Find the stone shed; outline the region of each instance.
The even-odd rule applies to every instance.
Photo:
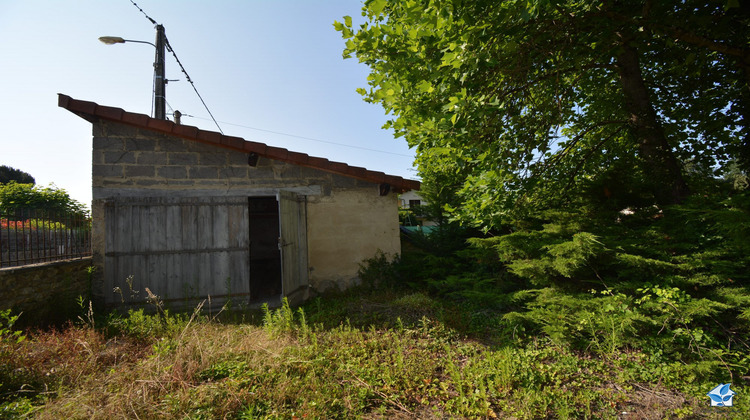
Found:
[[[210,296],[213,304],[275,302],[284,295],[293,303],[305,300],[312,292],[335,288],[344,289],[356,282],[359,263],[380,251],[390,254],[400,254],[397,193],[420,188],[419,182],[313,156],[129,112],[59,95],[59,105],[93,124],[93,262],[96,267],[93,288],[94,298],[110,307],[144,302],[147,289],[172,306],[192,305]]]

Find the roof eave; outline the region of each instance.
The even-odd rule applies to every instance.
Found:
[[[67,110],[92,123],[102,120],[112,121],[205,144],[245,153],[254,153],[259,156],[292,164],[320,170],[376,184],[389,184],[392,191],[399,193],[411,190],[419,190],[421,185],[419,181],[404,178],[328,160],[293,151],[218,133],[212,131],[202,130],[192,126],[178,125],[171,121],[152,118],[143,114],[131,113],[119,108],[104,106],[88,101],[78,100],[63,94],[58,94],[58,106]]]

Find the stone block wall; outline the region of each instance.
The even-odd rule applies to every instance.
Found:
[[[92,214],[94,221],[92,238],[94,265],[103,268],[106,242],[103,219],[105,201],[150,197],[209,197],[272,196],[282,189],[306,196],[308,253],[310,286],[322,290],[335,286],[344,289],[357,281],[357,273],[360,261],[374,256],[377,250],[390,254],[400,254],[397,195],[380,196],[377,184],[311,168],[261,157],[255,166],[248,165],[248,154],[111,122],[101,121],[93,125],[93,193]],[[94,297],[100,294],[102,269],[94,277]]]
[[[137,129],[117,123],[102,122],[94,125],[92,172],[94,199],[112,196],[123,190],[182,190],[189,189],[194,191],[220,189],[227,195],[246,192],[250,189],[270,191],[285,188],[317,186],[325,193],[330,193],[332,188],[348,187],[369,187],[375,184],[305,167],[261,157],[255,167],[248,165],[248,154],[203,144],[197,142]]]
[[[81,259],[35,264],[26,266],[5,268],[0,269],[0,310],[11,309],[14,314],[23,312],[18,322],[22,325],[43,325],[51,323],[59,323],[68,319],[75,318],[79,311],[77,300],[80,295],[88,299],[90,292],[90,283],[88,270],[93,260],[89,257]]]

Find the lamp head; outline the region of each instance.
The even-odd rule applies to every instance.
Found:
[[[119,43],[125,43],[124,39],[120,37],[107,36],[103,36],[98,38],[101,42],[106,44],[111,45]]]

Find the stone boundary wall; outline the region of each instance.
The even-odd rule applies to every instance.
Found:
[[[87,301],[90,295],[90,283],[88,269],[92,262],[91,256],[86,258],[29,265],[25,266],[4,268],[0,269],[0,310],[11,309],[13,314],[23,313],[17,322],[22,326],[39,326],[60,323],[68,319],[74,318],[80,311],[77,301],[79,296],[83,296]]]

